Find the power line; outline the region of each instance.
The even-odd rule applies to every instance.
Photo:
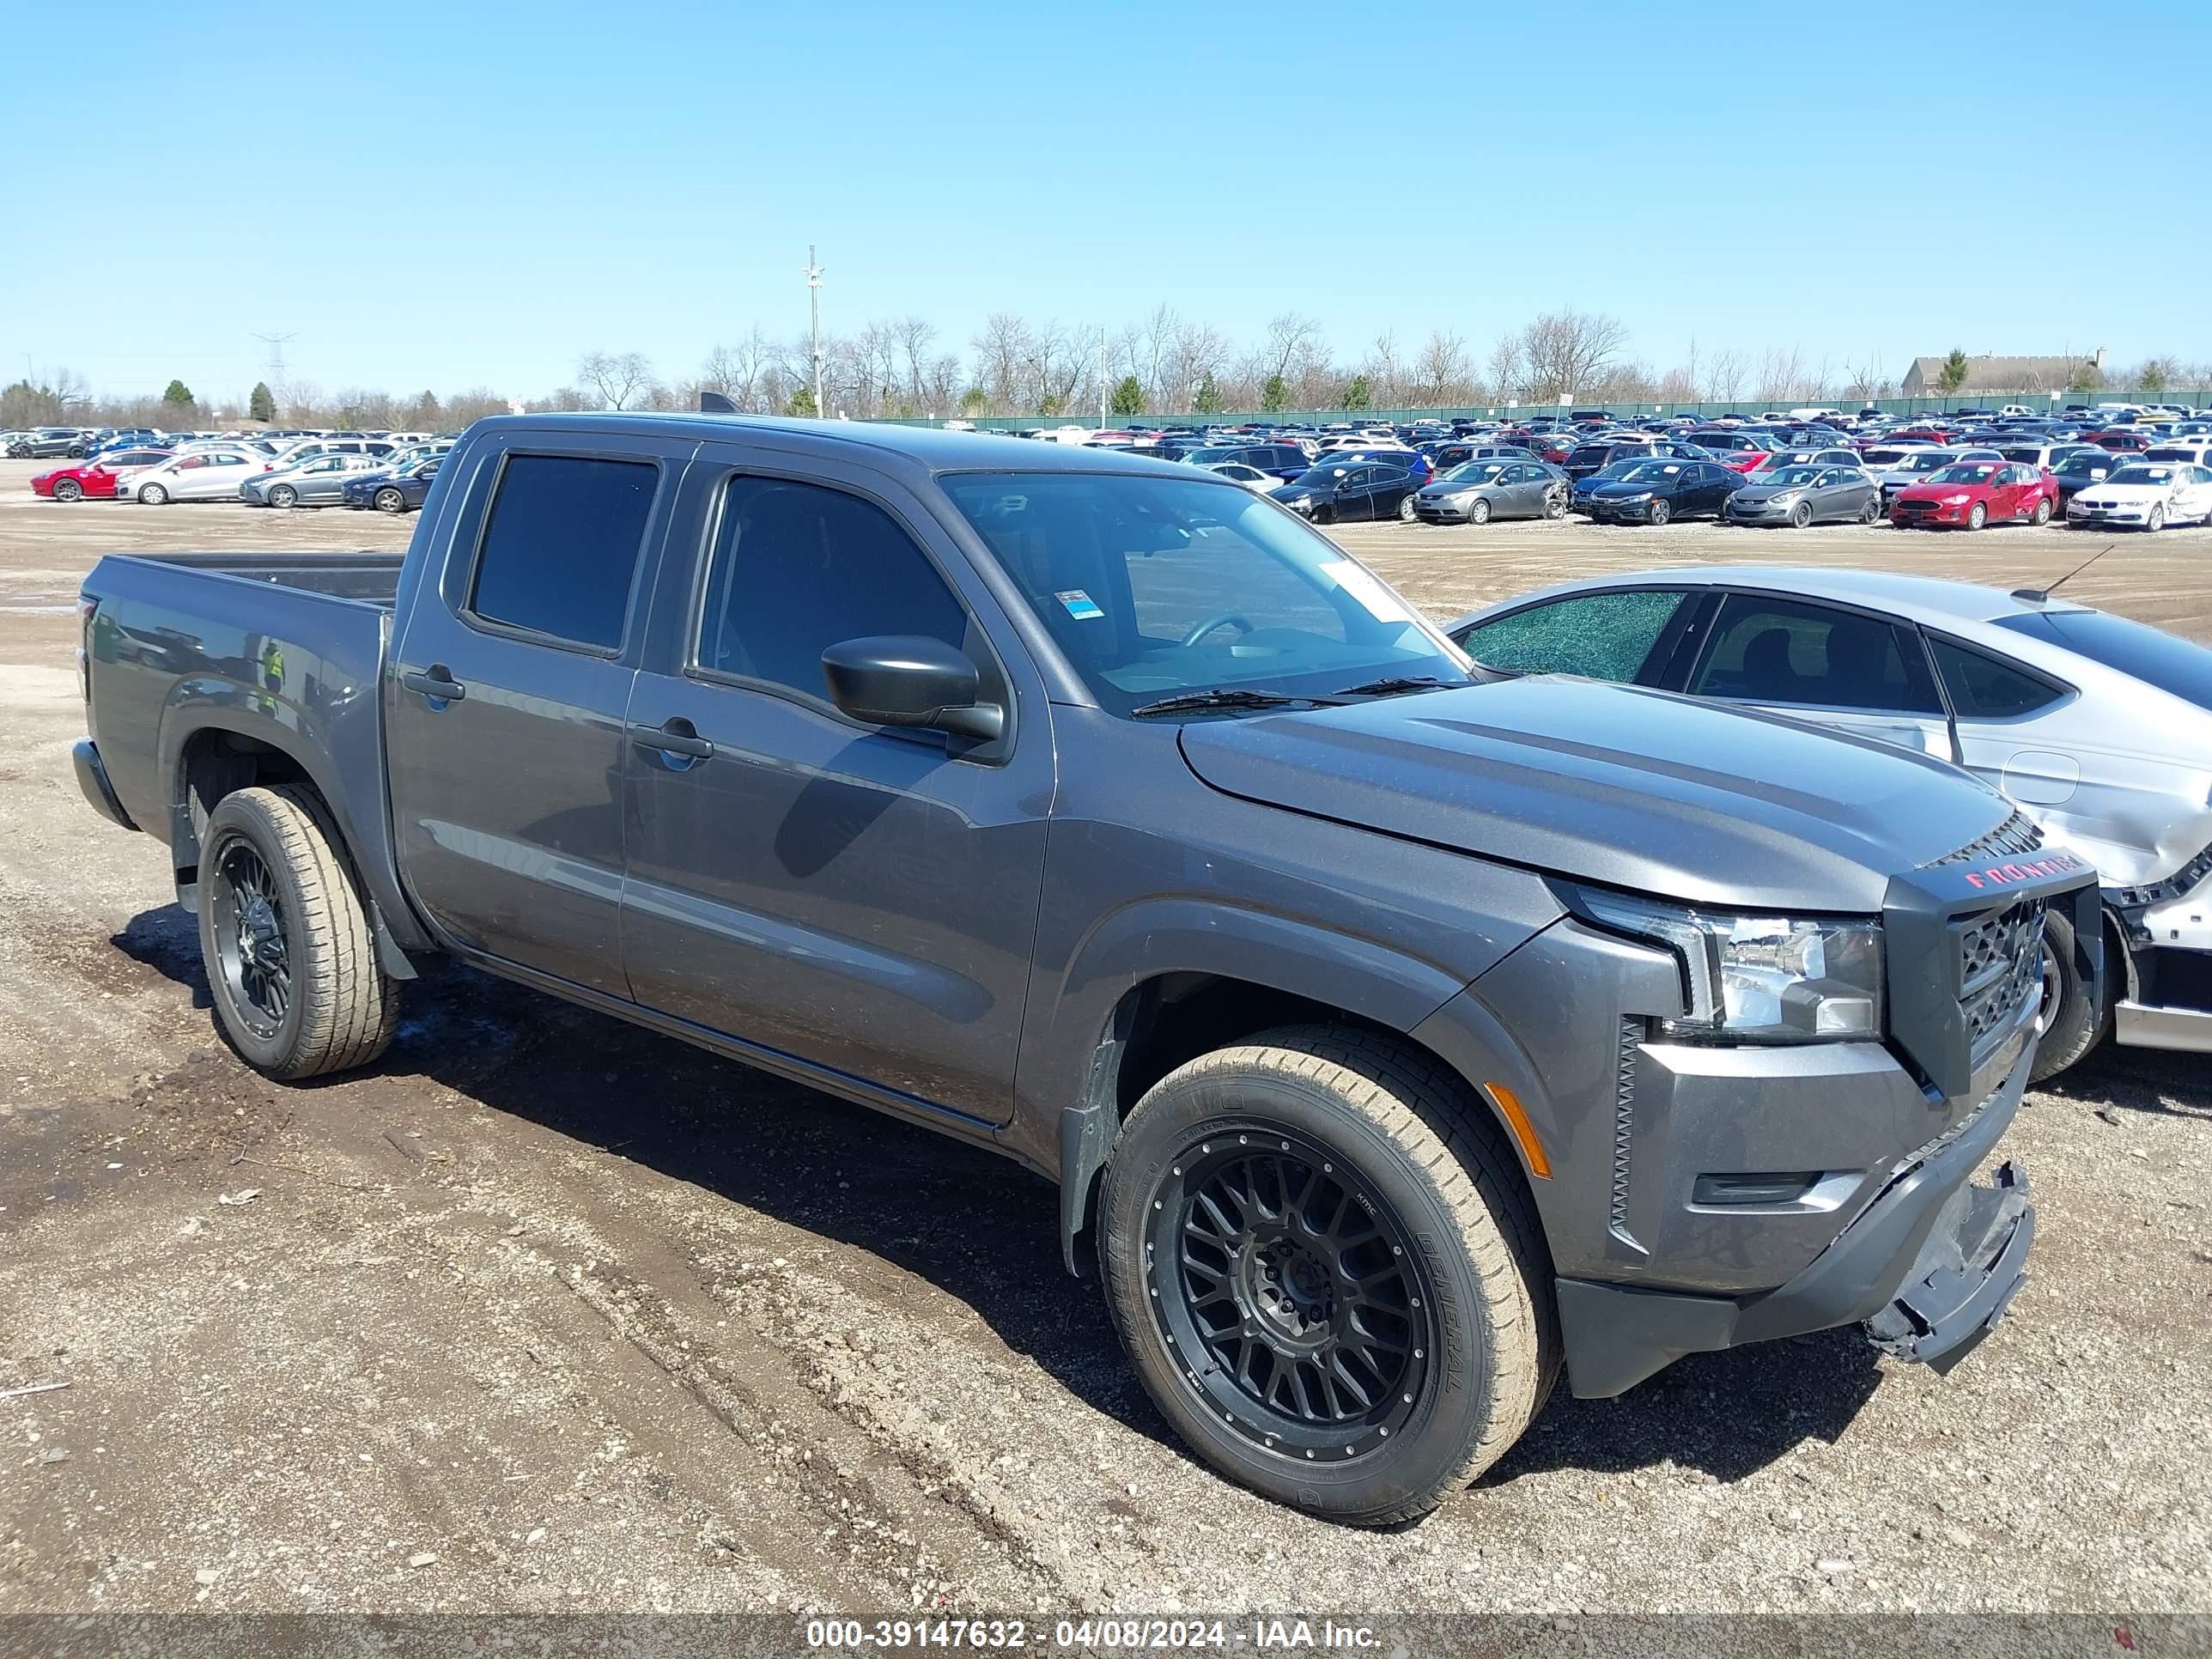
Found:
[[[281,334],[256,334],[252,336],[268,346],[267,368],[268,384],[274,389],[283,385],[285,371],[283,348],[285,343],[296,337],[295,333]]]

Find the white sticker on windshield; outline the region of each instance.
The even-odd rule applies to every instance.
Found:
[[[1098,619],[1105,614],[1084,589],[1058,591],[1055,595],[1071,617],[1079,620]]]
[[[1348,560],[1326,562],[1317,568],[1322,574],[1361,605],[1376,620],[1385,623],[1410,623],[1415,620],[1401,602],[1368,571]]]

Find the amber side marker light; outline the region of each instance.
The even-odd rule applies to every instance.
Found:
[[[1553,1176],[1548,1159],[1522,1103],[1512,1090],[1501,1083],[1489,1082],[1484,1085],[1510,1126],[1533,1176],[1547,1180]]]

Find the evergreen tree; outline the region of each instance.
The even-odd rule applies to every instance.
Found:
[[[265,382],[257,382],[249,397],[249,417],[256,422],[270,422],[275,420],[275,401],[271,390]]]
[[[1143,389],[1134,374],[1125,375],[1114,389],[1111,399],[1111,410],[1116,416],[1129,416],[1143,412],[1145,403]]]

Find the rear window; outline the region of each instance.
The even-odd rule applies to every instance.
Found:
[[[2154,628],[2100,611],[2060,612],[2033,611],[2003,618],[1996,624],[2016,633],[2056,643],[2106,666],[2134,677],[2204,709],[2212,710],[2212,650]]]
[[[519,454],[507,458],[492,503],[474,575],[470,609],[480,617],[603,651],[619,649],[659,471],[651,463]]]

